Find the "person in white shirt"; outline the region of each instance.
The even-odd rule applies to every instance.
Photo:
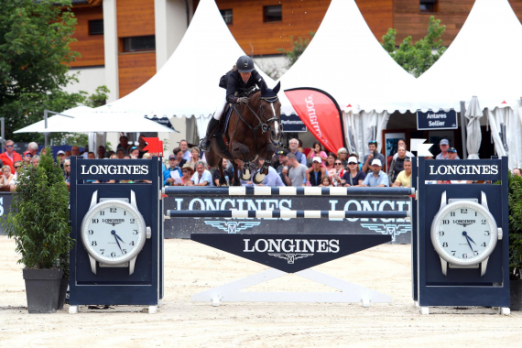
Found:
[[[196,171],[192,177],[192,182],[194,182],[194,186],[213,186],[211,173],[206,169],[206,163],[202,161],[198,161],[196,164]]]

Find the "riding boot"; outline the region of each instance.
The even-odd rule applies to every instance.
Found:
[[[209,122],[206,133],[206,136],[202,139],[201,140],[199,146],[202,150],[208,151],[211,141],[211,137],[215,129],[219,124],[219,120],[217,120],[212,117]]]

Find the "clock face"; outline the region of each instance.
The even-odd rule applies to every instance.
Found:
[[[497,240],[497,226],[495,221],[490,212],[481,205],[473,202],[456,202],[448,205],[441,210],[436,216],[432,224],[431,237],[434,246],[439,255],[447,261],[453,264],[460,265],[467,265],[478,264],[488,257],[495,248]]]
[[[91,209],[84,219],[82,225],[82,240],[87,250],[94,258],[103,263],[112,264],[116,264],[125,262],[135,257],[142,249],[146,238],[145,231],[145,224],[142,216],[133,206],[127,203],[116,201],[108,201],[99,203]]]

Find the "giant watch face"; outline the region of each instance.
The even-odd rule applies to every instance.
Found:
[[[82,240],[85,247],[90,255],[100,262],[107,264],[118,264],[128,261],[136,256],[140,252],[144,245],[146,237],[146,227],[143,217],[135,207],[125,202],[114,200],[111,200],[99,203],[92,208],[84,218],[82,225]]]
[[[461,202],[452,203],[444,207],[434,218],[431,229],[431,237],[434,247],[441,257],[452,264],[463,266],[478,264],[487,258],[495,248],[497,240],[498,234],[496,222],[490,212],[480,204],[472,202]]]

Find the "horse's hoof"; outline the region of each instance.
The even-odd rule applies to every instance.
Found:
[[[251,173],[250,169],[247,168],[243,170],[241,174],[241,178],[244,180],[250,180],[251,178]]]
[[[266,175],[260,173],[256,173],[254,176],[253,182],[257,185],[258,184],[262,183],[262,182],[264,179]]]

